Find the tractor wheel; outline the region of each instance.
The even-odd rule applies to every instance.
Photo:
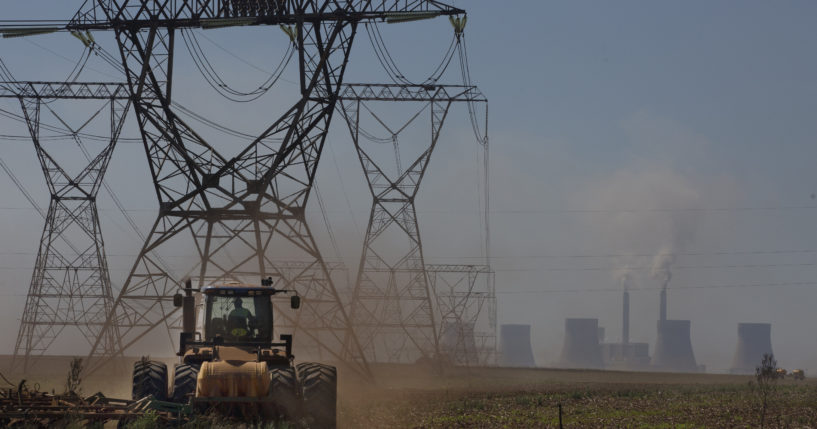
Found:
[[[195,394],[197,385],[197,380],[199,369],[199,365],[181,364],[176,364],[174,373],[173,392],[171,399],[172,402],[181,403],[188,403],[190,396]]]
[[[294,368],[274,368],[269,371],[270,377],[270,391],[269,396],[276,406],[278,413],[276,417],[294,421],[298,414],[299,408],[298,382]]]
[[[309,427],[319,429],[332,429],[336,427],[337,398],[337,372],[335,367],[317,363],[303,363],[296,366],[302,390],[304,416],[309,423]]]
[[[165,363],[143,359],[134,363],[132,397],[135,401],[151,395],[156,399],[163,401],[167,399],[167,367]]]

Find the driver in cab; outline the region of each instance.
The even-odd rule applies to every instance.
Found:
[[[254,318],[251,312],[247,309],[243,307],[243,303],[241,297],[236,297],[233,302],[235,308],[229,313],[228,318],[230,328],[230,332],[232,335],[237,337],[246,336],[250,334],[249,328],[252,327]]]

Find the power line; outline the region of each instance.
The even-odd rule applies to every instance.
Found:
[[[53,55],[70,63],[74,63],[75,61],[55,51],[40,44],[28,37],[24,39],[29,43]],[[88,69],[105,76],[109,77],[113,79],[118,79],[122,76],[115,76],[92,67],[87,67]]]
[[[279,64],[269,77],[254,90],[250,92],[245,92],[236,90],[231,87],[223,80],[207,57],[198,41],[196,34],[190,30],[182,30],[181,34],[185,45],[193,60],[194,64],[209,85],[219,94],[223,97],[231,101],[238,102],[250,102],[256,100],[268,92],[277,82],[282,75],[294,54],[295,50],[295,42],[288,43],[287,50]],[[227,50],[218,45],[220,49]]]
[[[345,200],[355,232],[357,237],[362,237],[362,233],[356,220],[352,206],[347,192],[344,183],[340,170],[335,152],[334,153],[333,144],[328,146],[330,152],[337,175],[339,184]]]
[[[599,258],[623,258],[654,257],[656,253],[601,253],[599,254],[567,254],[563,255],[553,254],[525,254],[510,256],[493,256],[492,259],[556,259],[563,258],[567,259],[574,258],[582,259]],[[812,254],[817,253],[817,250],[809,249],[796,249],[792,250],[762,250],[740,251],[723,251],[701,252],[680,252],[666,253],[667,256],[723,256],[746,255],[766,255],[789,254]],[[435,256],[434,259],[458,259],[481,258],[480,256]]]
[[[687,266],[679,265],[670,267],[674,270],[683,269],[714,269],[737,268],[772,268],[795,267],[804,267],[817,265],[817,263],[799,263],[795,264],[744,264],[722,265],[691,265]],[[653,266],[642,266],[638,267],[551,267],[540,268],[541,271],[614,271],[624,268],[631,271],[643,271],[652,270]]]
[[[70,133],[66,133],[65,127],[60,127],[55,125],[41,122],[39,127],[58,134],[57,135],[41,137],[40,140],[51,139],[56,140],[69,139],[73,140],[73,135]],[[85,133],[77,133],[76,135],[86,140],[102,142],[108,142],[111,137]],[[10,111],[0,108],[0,115],[22,123],[27,124],[26,119],[22,116],[16,114]],[[141,138],[120,138],[119,142],[126,141],[133,143],[142,143]],[[11,135],[14,139],[22,138],[25,136],[17,136]],[[28,140],[31,139],[29,135]]]
[[[254,69],[262,73],[271,74],[269,71],[237,55],[231,50],[225,48],[209,37],[203,32],[200,34],[203,38],[228,55],[232,57]],[[279,77],[280,80],[297,86],[300,83],[281,77]]]
[[[776,211],[813,209],[817,209],[817,206],[777,206],[733,207],[693,208],[632,208],[610,209],[505,209],[492,211],[492,213],[499,214],[552,214],[613,213],[666,212],[670,213],[675,212],[723,212],[746,211]]]
[[[671,286],[669,290],[707,289],[740,288],[764,288],[816,286],[817,282],[782,282],[780,283],[759,283],[737,284],[703,285]],[[535,290],[509,291],[501,291],[495,292],[498,294],[510,295],[515,294],[536,294],[559,293],[598,292],[621,292],[624,290],[620,287],[612,287],[608,288],[573,288],[557,289]],[[630,288],[628,292],[651,291],[657,291],[663,289],[660,287],[646,287],[644,288]]]
[[[817,209],[817,206],[804,206],[765,206],[694,208],[641,208],[619,209],[500,209],[490,210],[490,214],[494,215],[517,214],[542,214],[546,215],[553,214],[608,214],[649,212],[664,213],[687,212],[721,212],[782,211],[811,210]],[[426,209],[417,212],[419,213],[436,214],[469,214],[478,215],[482,213],[472,211],[474,210],[453,209]]]

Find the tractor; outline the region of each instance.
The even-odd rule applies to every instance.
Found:
[[[193,410],[266,421],[283,418],[307,420],[312,428],[334,428],[336,424],[337,372],[335,367],[318,363],[300,363],[295,365],[292,350],[292,335],[282,334],[278,343],[273,340],[273,315],[272,296],[290,291],[272,288],[272,278],[262,279],[261,286],[230,284],[206,287],[201,290],[194,290],[189,279],[183,289],[184,293],[173,296],[173,305],[182,308],[182,330],[177,354],[181,361],[175,365],[170,384],[167,364],[145,358],[134,364],[132,395],[135,400],[152,395],[156,400],[190,404]],[[194,291],[200,291],[204,301],[203,330],[196,330],[195,302]],[[290,297],[290,307],[297,310],[300,306],[300,298],[297,294]]]

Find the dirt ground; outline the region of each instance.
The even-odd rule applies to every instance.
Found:
[[[674,428],[699,427],[760,427],[761,409],[757,387],[749,384],[755,379],[750,376],[544,369],[462,368],[450,369],[440,376],[412,366],[380,366],[374,368],[378,384],[371,386],[348,383],[341,386],[340,417],[342,427],[450,428],[455,427],[504,428],[533,427],[559,427],[559,404],[562,409],[563,427],[581,428],[592,427]],[[817,380],[796,381],[787,379],[778,381],[770,394],[764,419],[765,427],[817,427]]]
[[[757,388],[750,385],[754,378],[749,376],[544,369],[472,368],[448,368],[440,374],[423,367],[404,365],[377,365],[372,367],[376,383],[365,383],[346,371],[339,371],[339,427],[346,428],[430,428],[475,427],[481,428],[559,427],[559,408],[561,404],[563,426],[575,428],[595,427],[672,428],[703,427],[759,427],[762,411]],[[765,427],[817,427],[817,380],[796,381],[788,379],[776,382],[764,418]],[[82,381],[83,394],[100,391],[108,396],[130,398],[130,375],[133,359],[129,359],[104,372],[92,375]],[[14,384],[26,376],[28,386],[48,391],[61,391],[67,375],[70,358],[52,360],[31,375],[2,371]]]

